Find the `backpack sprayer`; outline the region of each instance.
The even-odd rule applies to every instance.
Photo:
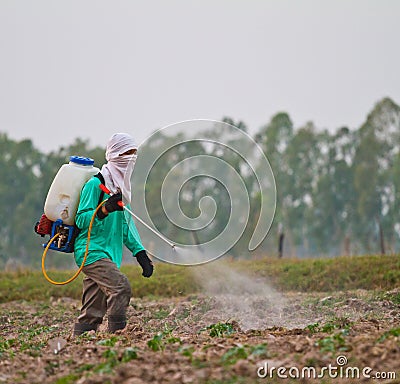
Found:
[[[98,211],[107,200],[102,201],[103,194],[101,194],[98,205],[93,214],[89,226],[85,254],[82,262],[78,270],[72,277],[65,281],[61,282],[56,282],[49,277],[45,269],[45,261],[47,253],[49,249],[61,252],[68,253],[74,252],[74,243],[76,238],[79,233],[79,229],[75,224],[75,217],[79,202],[80,192],[84,184],[93,176],[97,175],[101,171],[93,166],[94,160],[89,158],[77,156],[71,156],[69,163],[61,166],[52,183],[45,201],[44,212],[39,221],[35,226],[35,232],[43,237],[49,235],[50,239],[47,243],[43,244],[44,250],[42,257],[42,271],[46,279],[51,283],[57,285],[64,285],[73,281],[83,269],[88,254],[92,227]],[[175,245],[157,232],[137,216],[128,208],[121,201],[119,205],[152,232],[169,245],[175,250]],[[100,188],[104,193],[111,194],[104,184],[100,184]]]
[[[57,282],[51,279],[47,274],[45,268],[45,260],[48,249],[71,254],[74,250],[74,243],[76,238],[79,233],[79,229],[75,224],[75,217],[79,202],[80,192],[84,184],[93,176],[99,173],[99,169],[93,166],[94,160],[89,158],[77,156],[71,156],[68,164],[62,165],[55,177],[48,192],[44,206],[44,213],[35,226],[35,232],[43,237],[49,235],[50,239],[47,243],[43,244],[44,250],[42,258],[42,271],[46,279],[51,283],[57,285],[63,285],[72,281],[78,276],[82,269],[86,260],[89,247],[91,231],[96,213],[105,202],[100,202],[93,215],[89,226],[86,250],[82,263],[77,272],[68,280],[61,282]]]

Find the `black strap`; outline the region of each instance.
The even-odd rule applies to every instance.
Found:
[[[78,235],[80,232],[80,228],[74,222],[74,227],[75,227],[73,231],[73,235],[71,239],[69,247],[67,252],[74,252],[74,246],[75,240]],[[100,172],[93,177],[97,177],[100,181],[103,184],[105,184],[105,181],[103,176]],[[103,190],[102,189],[99,198],[98,205],[103,201],[104,195],[105,194]]]
[[[105,185],[105,180],[102,174],[100,172],[97,174],[93,176],[97,178],[100,180],[101,184]],[[98,204],[99,205],[103,200],[105,192],[102,190],[101,189],[101,193],[99,197]]]

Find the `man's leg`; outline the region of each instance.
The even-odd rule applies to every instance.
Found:
[[[108,329],[110,333],[126,327],[126,311],[132,294],[129,281],[125,275],[121,273],[117,266],[110,259],[101,259],[83,268],[83,272],[100,288],[105,297],[108,314]],[[104,316],[105,312],[102,312],[98,314]]]
[[[107,308],[106,296],[96,282],[86,275],[83,281],[83,289],[81,313],[74,328],[74,335],[76,336],[81,334],[84,332],[92,330],[96,330],[101,323],[106,312]]]

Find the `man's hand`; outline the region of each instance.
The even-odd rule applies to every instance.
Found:
[[[103,219],[110,213],[116,211],[122,211],[123,209],[122,199],[122,195],[120,192],[109,197],[104,204],[97,212],[97,217],[102,220]]]
[[[105,204],[104,203],[105,208],[109,214],[110,213],[116,211],[121,211],[123,210],[122,201],[122,195],[120,191],[119,193],[115,194],[108,198]],[[120,205],[117,203],[121,202]]]
[[[152,262],[148,256],[145,250],[140,250],[135,256],[143,271],[142,276],[147,277],[147,278],[151,276],[153,272],[154,267]]]

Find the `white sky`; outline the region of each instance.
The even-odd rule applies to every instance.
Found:
[[[387,95],[400,103],[400,1],[394,0],[269,0],[136,1],[72,0],[0,0],[0,130],[17,139],[29,136],[37,147],[46,152],[71,143],[75,137],[89,138],[91,144],[104,146],[111,133],[125,131],[142,141],[154,130],[181,120],[199,118],[220,119],[225,116],[243,120],[253,134],[278,111],[288,111],[297,128],[311,119],[319,127],[334,130],[343,124],[355,129],[361,124],[376,101]]]

